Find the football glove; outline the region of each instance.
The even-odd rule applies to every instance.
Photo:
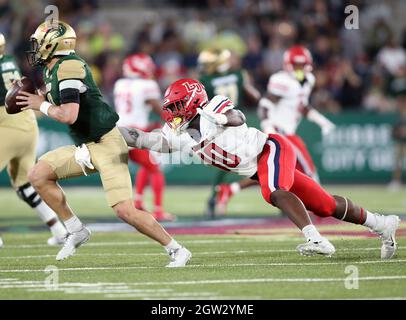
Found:
[[[75,154],[75,160],[81,168],[86,177],[88,175],[86,171],[86,167],[93,170],[94,168],[93,164],[91,162],[90,154],[89,150],[86,145],[87,144],[83,144],[80,146],[76,147]]]
[[[209,121],[217,125],[223,125],[227,124],[228,120],[226,114],[216,113],[210,110],[198,108],[197,111],[201,116],[205,118]]]

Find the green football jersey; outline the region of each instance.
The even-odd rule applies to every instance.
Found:
[[[205,87],[209,99],[211,99],[216,95],[223,95],[231,99],[235,106],[241,106],[244,92],[243,88],[244,86],[244,78],[242,70],[233,70],[224,73],[206,74],[202,75],[199,80]]]
[[[83,85],[80,89],[80,104],[78,117],[74,124],[70,125],[70,134],[76,145],[93,141],[97,142],[102,136],[114,128],[119,118],[118,114],[105,101],[93,78],[89,67],[84,60],[74,54],[70,54],[59,59],[51,70],[44,68],[43,74],[46,87],[46,97],[49,102],[55,105],[61,105],[60,92],[60,86],[63,82],[63,88],[69,88],[70,83],[77,83],[79,79]]]
[[[9,88],[11,87],[13,80],[17,80],[21,78],[20,71],[13,57],[9,55],[4,55],[0,57],[0,68],[1,73],[0,82],[0,106],[4,106],[5,100],[5,96]]]

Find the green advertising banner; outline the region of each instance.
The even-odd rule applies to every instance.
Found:
[[[387,183],[390,179],[394,162],[393,145],[391,136],[392,126],[396,119],[396,114],[381,114],[362,112],[350,112],[332,116],[327,116],[336,124],[336,129],[328,135],[322,137],[320,129],[315,125],[305,120],[301,124],[299,128],[298,133],[305,141],[317,167],[321,181],[325,183]]]
[[[306,143],[318,169],[320,178],[323,183],[385,183],[389,181],[393,164],[393,149],[391,135],[391,126],[396,116],[392,114],[380,114],[356,112],[328,116],[337,126],[336,130],[323,138],[319,128],[306,120],[302,121],[298,133]],[[168,184],[210,184],[218,169],[199,164],[193,164],[194,158],[183,155],[175,154],[171,156],[155,155],[160,163],[170,163],[162,166],[166,176]],[[39,156],[58,147],[72,143],[65,125],[44,117],[39,119],[40,135],[37,154]],[[89,177],[82,177],[64,181],[62,185],[100,185],[100,179],[97,174]],[[255,112],[247,113],[248,125],[259,127]],[[0,186],[10,185],[5,170],[0,175]],[[130,170],[133,176],[137,169],[136,164],[130,163]],[[231,174],[227,176],[229,181],[239,179],[236,175]]]

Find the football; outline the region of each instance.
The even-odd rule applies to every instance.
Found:
[[[11,87],[7,92],[5,99],[5,104],[6,110],[8,114],[15,114],[21,112],[21,108],[24,106],[18,105],[17,106],[17,101],[16,97],[18,96],[20,91],[25,91],[29,93],[35,94],[36,93],[36,89],[31,79],[27,78],[28,77],[23,77],[23,78],[14,82]]]

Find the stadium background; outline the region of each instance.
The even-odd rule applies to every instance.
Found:
[[[299,132],[305,139],[316,162],[322,183],[386,183],[390,181],[394,161],[392,126],[398,119],[406,90],[406,33],[401,14],[406,8],[406,2],[402,1],[276,0],[244,0],[166,1],[162,0],[134,1],[91,0],[81,1],[8,1],[0,0],[0,31],[6,35],[8,51],[16,55],[24,74],[29,75],[40,85],[40,69],[32,70],[27,64],[24,53],[27,48],[27,39],[45,15],[43,11],[46,4],[55,4],[59,9],[60,18],[72,24],[78,35],[77,52],[89,63],[105,97],[112,103],[112,88],[115,80],[120,77],[122,59],[129,53],[144,52],[152,55],[158,66],[157,78],[162,89],[179,77],[196,75],[196,59],[200,50],[213,46],[227,47],[239,55],[234,61],[248,70],[258,89],[264,94],[269,75],[282,67],[282,56],[285,49],[297,42],[305,44],[313,53],[317,83],[311,100],[313,106],[326,114],[338,127],[332,134],[323,138],[318,127],[304,120]],[[165,165],[167,184],[209,184],[216,169],[196,165]],[[41,117],[39,121],[41,129],[38,155],[70,142],[65,126]],[[359,30],[344,29],[344,7],[349,4],[356,4],[360,12]],[[247,113],[250,124],[259,127],[254,106],[247,103],[239,107]],[[99,183],[98,176],[75,179],[65,183],[77,185],[94,185]],[[0,186],[10,185],[4,171],[0,176]],[[136,171],[136,166],[130,165],[132,171]]]

